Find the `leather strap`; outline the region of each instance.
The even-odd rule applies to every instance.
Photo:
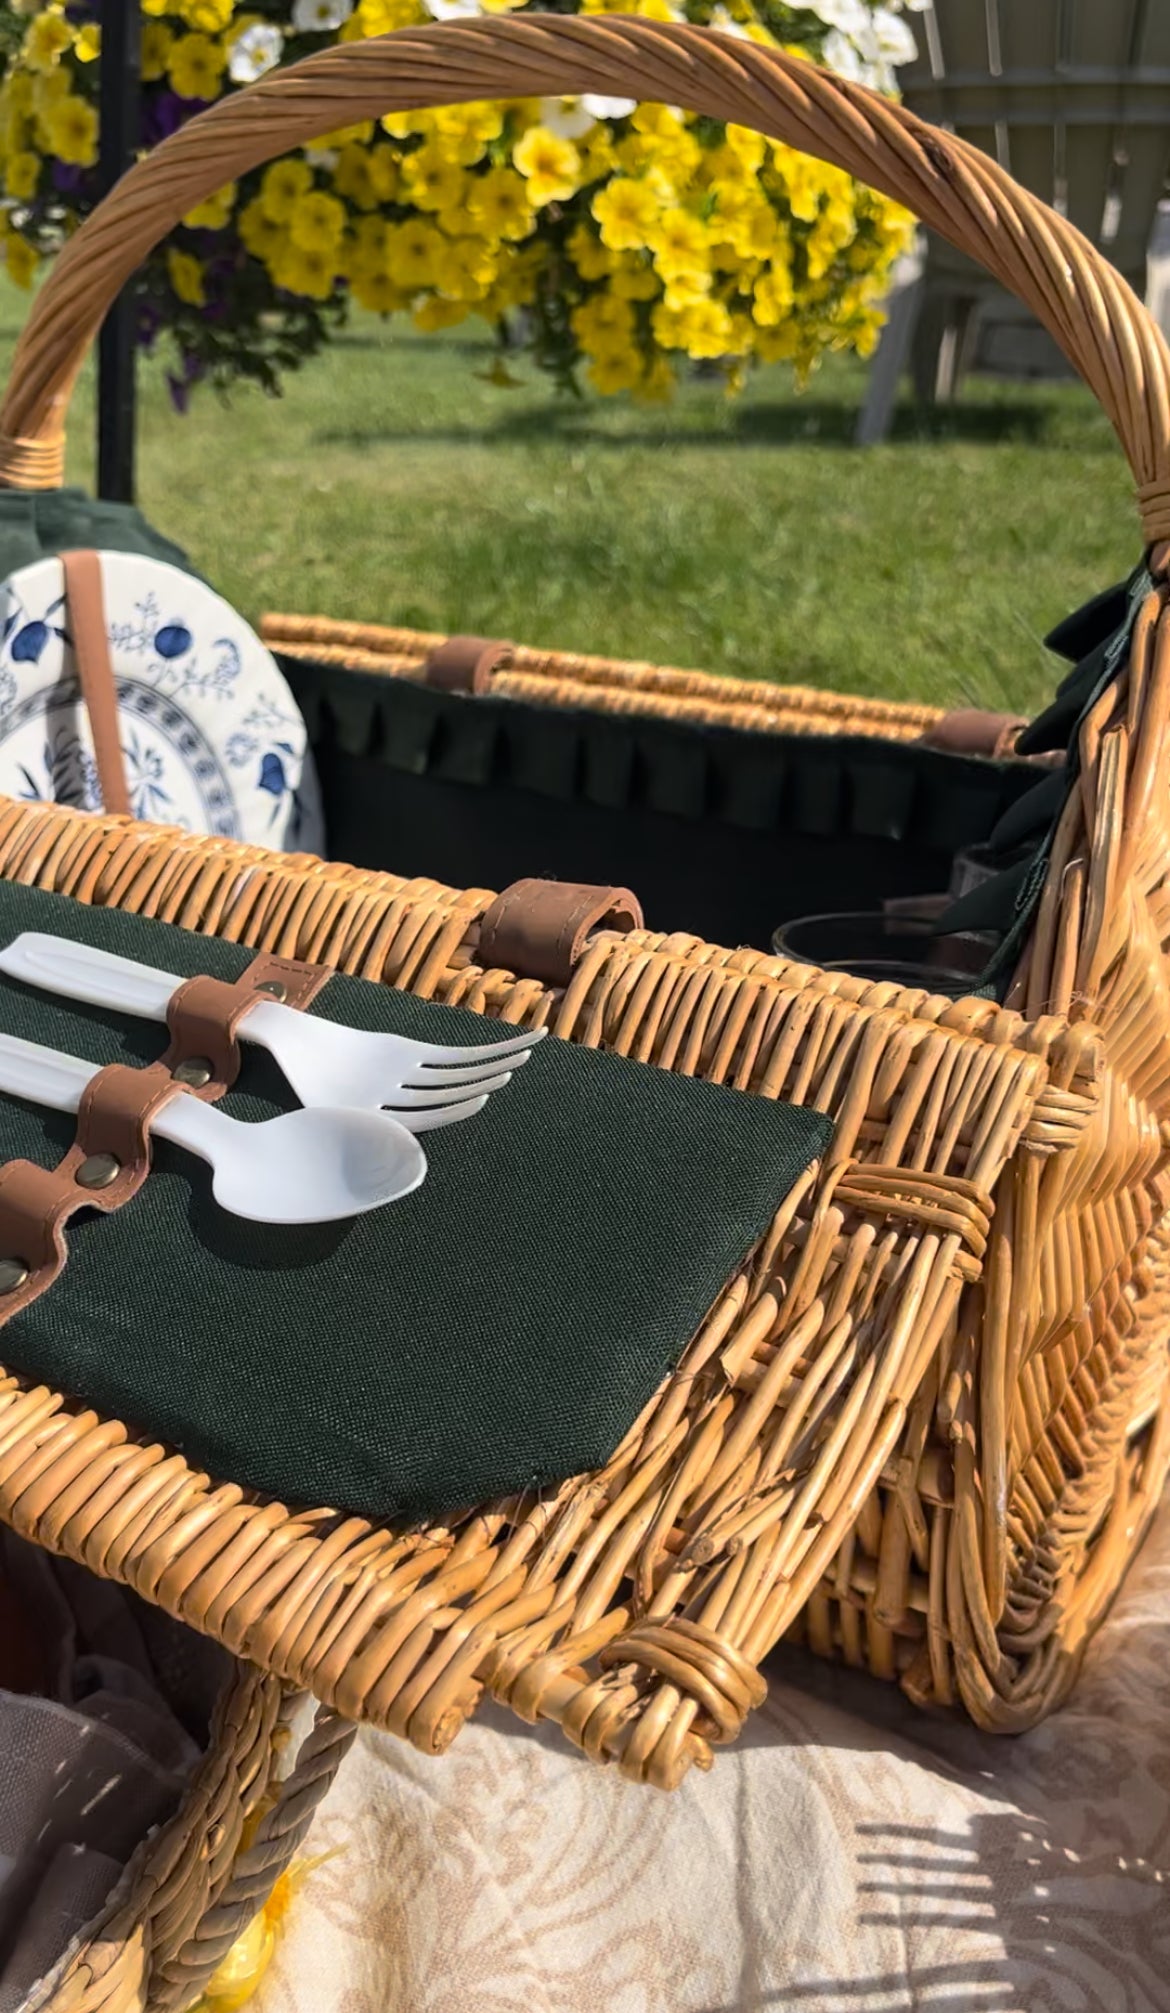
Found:
[[[500,894],[481,919],[477,956],[484,969],[503,969],[557,988],[566,987],[592,933],[604,929],[626,932],[643,927],[643,913],[637,897],[629,889],[524,878]]]
[[[947,714],[921,736],[922,745],[946,752],[1003,760],[1013,754],[1017,737],[1027,723],[1024,717],[1006,713],[995,713],[972,709],[960,709]]]
[[[83,700],[89,718],[104,811],[129,817],[131,810],[119,733],[117,695],[108,644],[100,555],[94,550],[72,550],[61,554],[68,624]]]
[[[331,976],[327,969],[265,955],[257,957],[235,983],[197,976],[177,989],[167,1010],[171,1039],[164,1056],[145,1068],[116,1064],[101,1070],[86,1088],[79,1107],[76,1140],[60,1163],[49,1171],[26,1161],[12,1161],[0,1169],[0,1258],[14,1259],[27,1268],[25,1279],[0,1296],[0,1327],[45,1292],[60,1274],[68,1255],[64,1229],[71,1216],[84,1207],[109,1213],[127,1204],[144,1184],[151,1167],[150,1125],[164,1106],[176,1096],[193,1095],[205,1102],[217,1102],[237,1079],[241,1063],[237,1032],[241,1021],[258,999],[278,989],[282,1002],[303,1010]],[[210,1073],[205,1083],[180,1080],[174,1072],[190,1063],[206,1064]],[[91,1171],[110,1177],[104,1186],[90,1186],[84,1177],[88,1162]],[[93,1167],[107,1156],[109,1165]]]
[[[480,695],[488,689],[492,673],[510,660],[514,647],[511,643],[468,635],[456,635],[430,650],[424,664],[425,682],[434,689]]]

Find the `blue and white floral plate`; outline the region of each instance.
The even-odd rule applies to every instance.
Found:
[[[141,819],[285,850],[323,853],[324,832],[317,780],[303,719],[274,659],[242,617],[206,585],[171,565],[142,556],[110,552],[101,555],[107,628],[118,697],[121,738],[132,811]],[[12,574],[0,588],[0,792],[14,798],[48,801],[92,812],[102,808],[92,744],[67,630],[61,561],[50,557]]]

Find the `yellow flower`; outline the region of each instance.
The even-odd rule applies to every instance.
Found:
[[[189,27],[210,34],[220,33],[231,23],[235,0],[180,0],[178,11]]]
[[[401,158],[396,149],[388,144],[377,144],[368,151],[368,162],[371,185],[379,202],[385,203],[395,199],[399,190],[401,175]]]
[[[424,20],[428,17],[418,0],[361,0],[358,8],[346,27],[349,32],[347,39],[363,36],[371,37],[393,32],[398,29]]]
[[[199,260],[191,255],[172,247],[167,252],[168,275],[173,292],[185,304],[201,309],[206,303],[203,268]]]
[[[782,234],[780,222],[770,204],[750,185],[719,182],[711,189],[716,203],[708,225],[710,239],[717,244],[729,243],[742,259],[768,256]]]
[[[157,82],[166,74],[172,40],[170,30],[162,22],[148,21],[143,24],[141,52],[141,74],[143,82]]]
[[[372,179],[370,150],[357,143],[350,143],[342,148],[333,170],[333,186],[338,195],[360,211],[370,211],[377,207],[379,198]]]
[[[486,174],[472,178],[468,196],[468,213],[470,221],[485,237],[519,239],[528,234],[534,222],[524,179],[512,169],[502,167],[489,170]]]
[[[202,33],[190,33],[175,39],[168,54],[167,69],[172,86],[180,97],[206,101],[213,100],[219,95],[220,81],[227,60],[223,46]]]
[[[392,227],[387,236],[387,266],[391,277],[404,289],[413,292],[429,284],[435,261],[442,244],[440,233],[430,224],[419,218],[413,218]]]
[[[683,278],[705,280],[709,279],[708,238],[700,220],[681,208],[672,208],[663,212],[654,224],[649,241],[656,269],[665,281],[672,282]]]
[[[727,354],[734,345],[735,339],[730,317],[725,306],[710,298],[703,298],[684,309],[680,321],[687,353],[694,358],[718,358]]]
[[[316,300],[326,300],[332,295],[339,271],[339,252],[325,247],[306,248],[295,244],[289,238],[271,261],[271,271],[276,284],[286,291]]]
[[[501,136],[503,129],[503,116],[500,106],[490,103],[443,107],[432,113],[433,130],[439,137],[447,157],[463,166],[472,166],[482,159],[490,143]]]
[[[430,211],[439,211],[459,203],[464,189],[464,170],[445,156],[439,143],[429,143],[405,158],[402,170],[404,188],[411,202],[418,208]]]
[[[604,124],[598,123],[577,142],[580,164],[581,185],[585,186],[612,172],[615,162],[613,142],[609,130]]]
[[[235,183],[231,183],[203,201],[184,216],[183,222],[187,227],[216,230],[224,227],[232,216],[237,192]]]
[[[751,175],[757,174],[764,161],[767,143],[763,136],[753,129],[729,123],[726,129],[726,146],[737,158],[746,172]]]
[[[373,136],[375,129],[373,120],[351,124],[318,137],[312,144],[314,150],[327,151],[338,151],[352,143],[368,143]]]
[[[13,283],[24,289],[30,288],[40,262],[37,252],[23,237],[14,233],[6,238],[3,248],[3,257],[7,272]]]
[[[14,153],[8,156],[5,173],[5,191],[8,196],[18,202],[28,202],[33,196],[39,183],[41,163],[39,155],[26,150]]]
[[[339,246],[346,222],[345,206],[334,197],[322,192],[307,193],[294,207],[290,220],[291,242],[302,251],[322,251],[333,255]]]
[[[573,310],[570,319],[573,331],[582,349],[590,356],[605,356],[627,350],[633,343],[635,331],[634,313],[629,303],[608,292],[600,292]]]
[[[555,134],[544,126],[532,126],[522,137],[513,152],[514,166],[526,179],[529,200],[535,209],[552,202],[568,200],[580,185],[580,158],[574,143]]]
[[[242,243],[253,256],[269,263],[286,242],[287,234],[283,225],[273,218],[260,197],[256,197],[249,202],[240,213],[238,221],[238,232]]]
[[[79,97],[71,95],[60,98],[43,116],[43,123],[50,150],[61,162],[84,167],[93,165],[98,155],[98,116],[94,107]]]
[[[446,298],[432,297],[418,304],[414,312],[413,319],[416,327],[425,331],[433,331],[452,326],[465,320],[469,311],[467,303]]]
[[[638,386],[643,374],[642,359],[636,350],[593,357],[586,372],[588,380],[601,395],[612,395],[625,391],[632,391]]]
[[[32,70],[45,71],[57,65],[62,55],[71,48],[74,38],[73,30],[58,9],[47,9],[31,23],[26,33],[22,47],[22,59]]]
[[[647,364],[639,384],[634,389],[635,398],[641,403],[654,404],[666,404],[673,398],[677,385],[675,370],[666,356],[656,356]]]
[[[400,310],[409,305],[409,296],[404,294],[383,270],[350,275],[350,284],[354,299],[366,310],[383,316]]]
[[[790,272],[771,264],[756,281],[753,293],[752,319],[762,327],[775,327],[791,314],[795,300]]]
[[[313,186],[313,174],[307,163],[298,158],[279,160],[267,168],[262,179],[259,199],[269,216],[279,223],[289,223],[297,205]]]
[[[617,258],[585,224],[577,224],[568,241],[569,255],[581,276],[588,281],[600,279],[613,271],[618,262]]]
[[[483,297],[496,276],[496,263],[489,248],[480,240],[473,238],[441,239],[434,259],[430,283],[438,293],[448,298],[469,302]]]
[[[661,213],[661,203],[649,183],[624,177],[616,177],[593,198],[592,213],[600,228],[602,242],[612,250],[641,249],[647,245]]]
[[[97,59],[101,50],[101,29],[99,24],[86,24],[78,30],[75,45],[75,54],[79,62],[88,63]]]
[[[611,290],[616,296],[628,300],[649,300],[657,298],[661,290],[660,279],[653,266],[636,253],[623,254],[616,262],[611,279]]]
[[[435,123],[436,115],[429,110],[422,109],[411,111],[386,114],[380,123],[386,134],[393,139],[401,140],[414,136],[429,136],[437,130]]]

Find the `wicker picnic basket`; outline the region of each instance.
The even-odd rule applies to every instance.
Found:
[[[923,1703],[961,1701],[984,1728],[1023,1730],[1061,1700],[1159,1497],[1169,1459],[1167,1157],[1170,1134],[1167,781],[1170,720],[1170,354],[1132,293],[1080,237],[982,155],[863,90],[754,43],[652,21],[535,16],[412,29],[317,56],[202,115],[130,173],[62,254],[29,319],[0,416],[0,474],[9,485],[42,490],[60,483],[65,405],[87,347],[115,294],[170,224],[222,183],[324,132],[403,107],[592,90],[657,99],[758,128],[877,184],[978,260],[1036,311],[1109,413],[1137,479],[1148,566],[1127,653],[1081,718],[1039,899],[1002,996],[948,997],[642,928],[594,927],[555,979],[493,963],[481,928],[494,894],[386,872],[392,856],[351,867],[22,803],[0,809],[0,871],[7,878],[339,968],[438,1001],[829,1114],[835,1135],[605,1467],[550,1490],[407,1529],[246,1495],[66,1397],[9,1375],[0,1392],[0,1513],[26,1535],[115,1576],[320,1701],[440,1752],[487,1692],[636,1780],[669,1787],[737,1732],[764,1692],[759,1663],[783,1633],[893,1679]],[[639,731],[734,728],[767,763],[854,762],[859,744],[904,759],[935,714],[519,651],[499,674],[500,710],[586,733],[590,718],[616,714]],[[322,677],[363,672],[366,713],[386,695],[414,695],[430,639],[291,632],[273,638],[326,660]],[[945,757],[947,793],[1037,773],[993,753]],[[464,721],[495,700],[455,698]]]
[[[182,2013],[198,1998],[292,1862],[353,1737],[353,1728],[324,1710],[302,1743],[294,1767],[282,1781],[289,1743],[289,1693],[279,1680],[236,1661],[223,1689],[204,1756],[175,1815],[141,1846],[100,1918],[27,2003],[46,2013]]]

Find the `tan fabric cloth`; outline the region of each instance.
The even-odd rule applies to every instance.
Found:
[[[306,1882],[255,2013],[780,2013],[1170,2013],[1170,1508],[1164,1511],[1093,1651],[1072,1704],[1035,1733],[1012,1743],[983,1736],[955,1721],[926,1719],[879,1683],[784,1652],[771,1664],[771,1695],[738,1746],[670,1798],[630,1788],[501,1714],[483,1715],[439,1763],[378,1735],[360,1740],[312,1834],[312,1849],[341,1849]]]

